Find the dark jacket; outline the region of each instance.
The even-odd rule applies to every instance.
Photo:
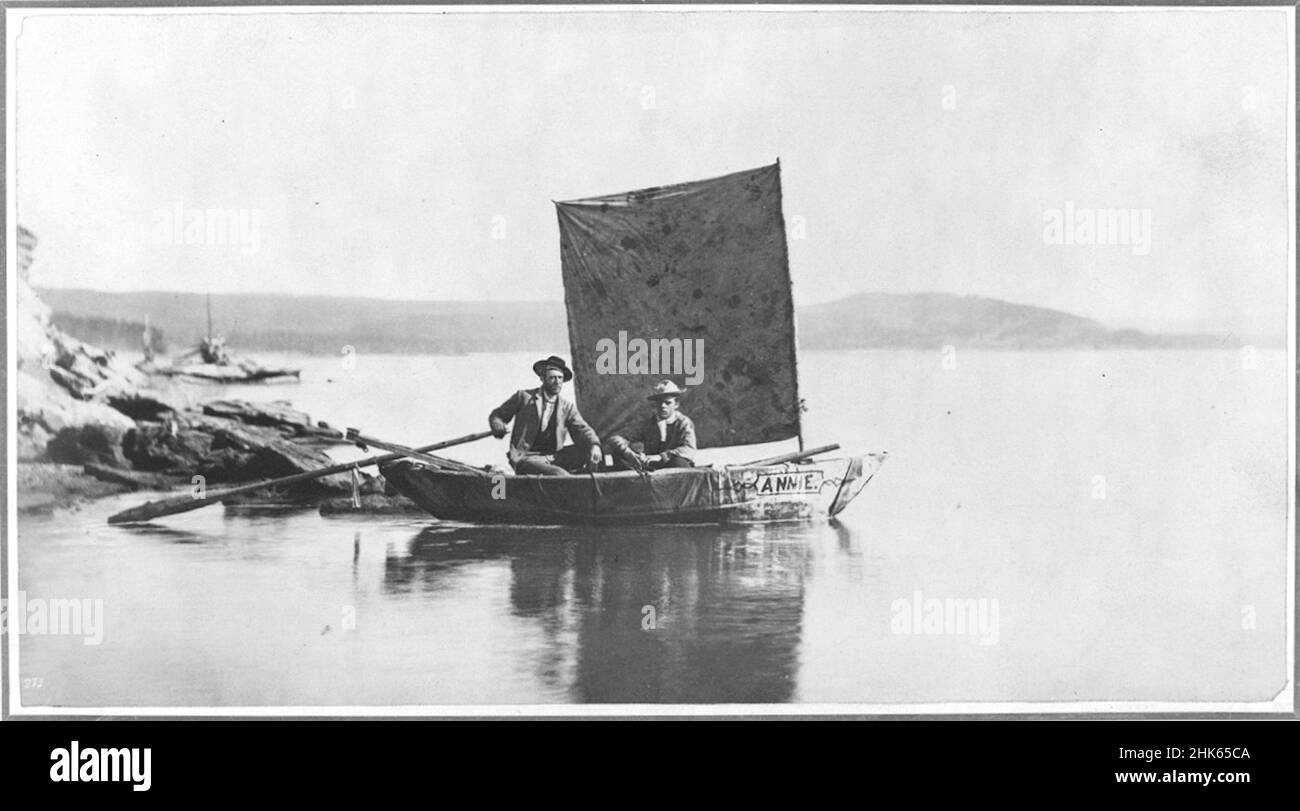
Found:
[[[507,456],[512,467],[527,454],[537,438],[541,428],[537,402],[540,396],[541,389],[519,390],[489,414],[489,423],[493,430],[503,429],[513,418],[514,424]],[[564,448],[569,434],[573,435],[576,443],[599,446],[600,442],[598,435],[583,419],[574,402],[561,394],[557,396],[556,411],[556,449]]]
[[[657,417],[651,416],[633,426],[633,428],[611,438],[609,444],[614,452],[620,454],[626,452],[632,443],[642,443],[643,452],[648,455],[661,454],[667,457],[678,456],[694,462],[696,447],[695,428],[690,418],[678,411],[675,420],[667,425],[666,439],[661,442]]]

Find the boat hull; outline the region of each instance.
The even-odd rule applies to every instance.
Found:
[[[149,363],[138,363],[136,367],[145,373],[170,377],[177,377],[214,383],[251,383],[297,381],[300,376],[300,370],[294,369],[268,368],[245,362],[238,364],[190,364],[166,366]]]
[[[380,466],[381,473],[394,488],[439,519],[475,523],[529,525],[702,523],[729,524],[818,519],[836,515],[851,502],[880,467],[887,455],[883,453],[807,463],[757,467],[739,466],[660,470],[644,477],[631,471],[559,476],[482,475],[438,469],[414,460],[401,460]]]

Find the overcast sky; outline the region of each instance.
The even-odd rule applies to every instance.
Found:
[[[551,202],[715,176],[780,160],[796,302],[813,303],[861,292],[946,291],[1054,307],[1120,324],[1222,325],[1285,333],[1287,307],[1289,70],[1288,10],[890,11],[361,14],[88,13],[26,18],[16,41],[17,218],[41,238],[32,280],[39,285],[120,290],[265,291],[396,298],[517,300],[562,298],[556,216]],[[1150,211],[1149,244],[1047,244],[1045,225],[1069,204],[1075,208]],[[242,244],[186,244],[182,229],[167,239],[168,221],[205,208],[243,212]]]

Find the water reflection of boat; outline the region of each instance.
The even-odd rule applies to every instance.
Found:
[[[794,314],[778,164],[713,179],[556,204],[576,395],[581,412],[603,437],[613,436],[644,417],[646,390],[665,377],[690,389],[682,405],[696,423],[698,448],[750,445],[799,438],[799,452],[747,465],[659,471],[647,476],[628,472],[594,473],[572,477],[504,476],[405,459],[381,466],[382,475],[398,490],[438,518],[473,522],[515,524],[743,523],[835,516],[853,500],[886,459],[883,452],[815,462],[803,453],[802,402],[798,394]]]
[[[817,549],[835,545],[828,524],[775,524],[740,527],[682,526],[665,529],[640,526],[612,529],[541,527],[530,529],[527,537],[505,528],[456,525],[427,528],[385,557],[383,588],[390,596],[424,592],[446,595],[460,588],[492,587],[495,606],[497,580],[482,573],[508,570],[507,611],[541,632],[544,642],[529,653],[532,671],[547,685],[561,690],[577,702],[657,703],[783,702],[795,699],[805,607],[805,584]]]

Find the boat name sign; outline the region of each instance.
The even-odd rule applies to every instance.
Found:
[[[741,489],[753,491],[756,496],[769,496],[802,493],[819,493],[823,483],[823,473],[819,469],[788,473],[783,472],[763,473],[746,472],[741,478]]]

